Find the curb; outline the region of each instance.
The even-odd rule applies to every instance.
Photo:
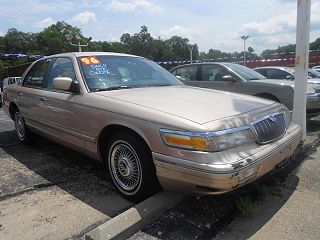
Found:
[[[94,240],[125,239],[129,237],[135,233],[146,225],[158,218],[162,213],[171,208],[181,201],[183,199],[183,195],[177,193],[167,192],[162,191],[147,199],[122,213],[87,233],[84,238],[86,240]]]

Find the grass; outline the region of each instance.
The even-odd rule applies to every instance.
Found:
[[[255,213],[257,208],[256,204],[250,197],[246,196],[247,197],[240,197],[236,204],[237,204],[237,207],[240,212],[242,216],[246,217],[250,217],[254,216]]]

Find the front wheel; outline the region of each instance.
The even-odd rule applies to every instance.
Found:
[[[132,201],[141,201],[152,194],[157,192],[160,188],[159,182],[158,182],[154,165],[152,159],[150,150],[142,140],[134,134],[126,132],[120,132],[111,137],[107,148],[107,162],[110,174],[114,184],[124,197]]]

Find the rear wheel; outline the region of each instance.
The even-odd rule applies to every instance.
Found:
[[[16,111],[14,117],[15,126],[16,134],[21,143],[28,144],[30,144],[34,142],[35,140],[35,135],[31,132],[30,131],[25,124],[25,122],[19,111]]]
[[[155,168],[152,159],[151,152],[142,140],[134,134],[127,132],[119,132],[112,136],[107,147],[107,163],[112,180],[114,184],[124,197],[132,201],[140,201],[160,190],[160,186],[158,180],[157,180]]]

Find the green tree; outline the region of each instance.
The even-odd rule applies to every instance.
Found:
[[[184,60],[189,59],[190,55],[189,46],[189,41],[187,38],[183,38],[179,36],[172,36],[170,39],[166,40],[165,41],[166,48],[164,52],[164,59],[171,60]]]
[[[310,44],[310,50],[320,50],[320,38],[317,38],[315,41]]]
[[[0,61],[0,80],[2,80],[4,78],[5,74],[5,65],[3,61],[1,59]]]
[[[3,48],[4,52],[8,53],[12,53],[31,54],[34,49],[36,45],[35,38],[34,40],[35,35],[34,34],[21,32],[14,28],[10,28],[7,32],[3,39]]]
[[[0,52],[4,52],[5,47],[4,46],[4,37],[0,36]]]
[[[250,45],[248,48],[248,52],[251,53],[255,52],[254,51],[254,50]]]
[[[143,25],[141,28],[140,32],[133,35],[132,36],[128,33],[123,34],[120,39],[121,43],[123,44],[124,50],[127,53],[133,54],[145,57],[154,60],[154,55],[157,51],[157,49],[155,49],[156,42],[149,32],[148,31],[147,27]]]
[[[59,21],[55,24],[53,24],[45,29],[37,35],[37,40],[40,52],[45,55],[57,54],[57,53],[77,51],[78,49],[75,47],[70,45],[69,41],[66,40],[66,34],[70,34],[73,36],[80,36],[80,42],[86,42],[89,40],[83,36],[80,29],[72,26],[62,21],[62,22]],[[77,42],[79,40],[71,40]]]

